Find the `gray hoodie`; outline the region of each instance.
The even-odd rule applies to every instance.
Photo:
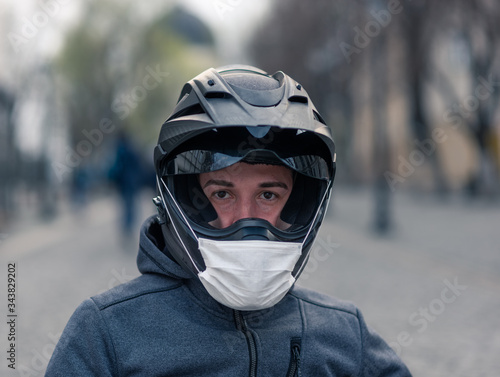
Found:
[[[377,335],[367,327],[360,312],[354,305],[295,286],[275,307],[259,311],[242,312],[227,308],[211,298],[197,278],[192,277],[162,251],[161,231],[155,217],[151,217],[143,224],[137,261],[141,277],[85,301],[78,307],[66,326],[47,368],[46,376],[100,376],[312,376],[411,376],[409,371],[389,346]]]

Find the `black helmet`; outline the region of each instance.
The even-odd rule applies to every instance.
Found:
[[[299,242],[303,244],[301,256],[291,274],[297,279],[307,261],[309,252],[325,214],[335,174],[335,146],[329,129],[300,84],[282,72],[271,75],[255,67],[236,65],[207,70],[185,84],[173,113],[163,124],[154,154],[154,158],[159,196],[155,198],[164,237],[167,244],[166,251],[185,269],[196,275],[205,270],[205,263],[198,249],[198,238],[221,240],[263,239],[279,242]],[[292,226],[286,229],[278,229],[265,220],[257,219],[242,219],[221,230],[208,224],[217,218],[217,214],[199,184],[198,174],[228,167],[237,162],[285,165],[294,171],[294,183],[291,195],[281,213],[281,219]]]

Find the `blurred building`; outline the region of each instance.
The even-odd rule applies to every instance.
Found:
[[[488,196],[500,194],[499,143],[500,111],[500,66],[498,17],[500,13],[500,6],[494,1],[471,2],[458,0],[448,4],[426,0],[415,2],[388,2],[355,0],[348,2],[319,1],[313,5],[298,0],[276,1],[251,42],[253,57],[258,65],[271,72],[282,69],[301,82],[310,94],[319,110],[332,126],[338,149],[338,183],[370,185],[383,179],[391,190],[412,189],[444,193],[459,191]]]
[[[53,216],[57,211],[57,204],[75,182],[74,178],[84,166],[94,180],[104,179],[105,166],[110,155],[107,150],[122,129],[129,131],[143,148],[146,161],[152,154],[152,147],[160,126],[177,99],[177,95],[185,81],[206,67],[217,64],[214,36],[205,23],[182,7],[176,7],[174,1],[154,5],[156,12],[137,17],[139,9],[150,6],[146,4],[91,1],[87,4],[64,4],[55,2],[50,10],[47,4],[28,4],[14,8],[1,2],[0,32],[11,37],[0,44],[0,59],[3,68],[0,72],[0,228],[16,216]],[[149,74],[148,88],[144,87],[145,76]]]

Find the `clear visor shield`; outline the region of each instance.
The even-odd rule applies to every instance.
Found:
[[[329,167],[327,163],[322,157],[314,155],[282,156],[273,151],[264,149],[256,149],[241,155],[205,150],[191,150],[183,152],[177,155],[164,166],[163,176],[182,174],[197,174],[206,173],[226,168],[238,162],[245,162],[251,164],[259,164],[282,165],[288,167],[297,172],[316,179],[328,180],[330,177]]]
[[[229,127],[222,129],[213,129],[195,137],[183,144],[167,158],[161,170],[161,176],[169,176],[183,174],[201,174],[223,169],[239,162],[254,164],[282,165],[306,176],[322,180],[328,180],[332,178],[334,167],[330,152],[323,141],[313,132],[287,129],[277,129],[273,127],[259,127],[255,130],[248,127]],[[261,131],[262,135],[257,133]]]

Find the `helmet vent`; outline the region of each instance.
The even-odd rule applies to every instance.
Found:
[[[232,97],[229,93],[216,91],[212,91],[214,92],[208,92],[205,94],[205,98],[210,99],[215,99],[213,98],[222,99],[228,99]]]
[[[307,104],[308,102],[308,98],[304,96],[294,95],[295,96],[291,96],[288,100],[290,101],[288,102],[302,103]]]
[[[198,114],[205,114],[204,110],[200,104],[194,104],[184,109],[173,115],[170,119],[172,119]]]
[[[326,123],[319,113],[314,110],[313,111],[314,119],[325,125],[326,125]]]

